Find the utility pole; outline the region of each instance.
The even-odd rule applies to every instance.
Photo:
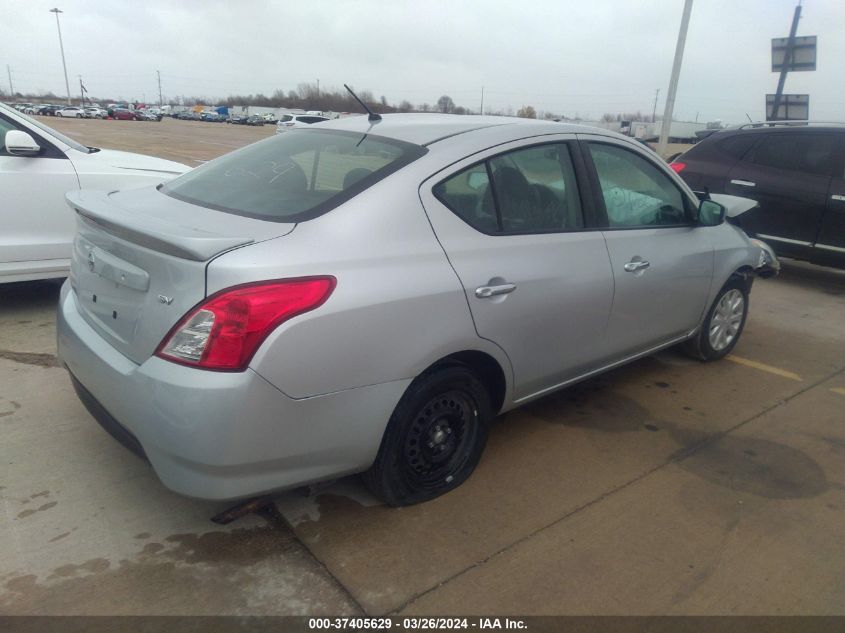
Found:
[[[321,97],[320,96],[320,79],[318,78],[316,79],[317,85],[317,98]]]
[[[162,92],[161,87],[161,82],[160,71],[156,69],[158,85],[159,97],[159,107],[161,108],[163,104]]]
[[[778,120],[779,110],[789,66],[791,62],[797,29],[801,11],[800,1],[795,10],[786,49],[784,53],[784,59],[780,74],[778,83],[772,106],[771,119],[769,119],[768,113],[766,113],[767,120],[774,120]]]
[[[57,8],[52,8],[49,12],[55,13],[59,38],[62,61],[64,72],[66,87],[67,99],[67,103],[71,105],[71,99],[66,65],[60,26],[59,19],[59,14],[64,12]]]
[[[482,86],[481,89],[481,100],[480,111],[480,115],[484,114],[483,110],[484,98],[484,86]]]
[[[657,152],[661,156],[665,155],[668,141],[673,114],[674,105],[686,38],[692,7],[693,0],[685,0],[680,29],[676,46],[675,55],[671,74]]]
[[[14,93],[11,75],[10,67],[7,63],[7,70],[9,82],[10,90],[10,96],[14,98]]]
[[[658,88],[656,91],[654,102],[652,120],[653,123],[656,122],[656,112],[658,100],[658,97],[660,89]]]

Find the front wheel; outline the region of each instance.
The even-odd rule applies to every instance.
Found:
[[[488,392],[472,371],[462,365],[448,365],[422,375],[413,382],[403,396],[390,419],[374,464],[364,475],[365,483],[374,494],[391,506],[403,506],[430,500],[455,488],[464,482],[476,467],[486,443],[492,412]]]
[[[736,277],[728,281],[716,297],[699,332],[684,344],[685,351],[695,358],[705,361],[719,360],[729,354],[736,345],[743,330],[747,317],[749,301],[749,284],[742,278]]]

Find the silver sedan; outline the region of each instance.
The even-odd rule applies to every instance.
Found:
[[[743,199],[699,199],[657,156],[637,142],[607,131],[557,123],[490,117],[386,114],[379,122],[353,117],[295,130],[235,151],[159,187],[110,193],[84,191],[67,194],[78,220],[71,275],[62,290],[59,309],[59,353],[83,402],[106,429],[149,460],[165,485],[188,496],[232,500],[362,471],[369,487],[388,504],[401,505],[427,500],[453,489],[469,477],[481,457],[491,420],[498,414],[665,347],[680,344],[699,360],[716,360],[730,353],[743,331],[753,276],[774,274],[779,266],[770,249],[724,220],[742,207]]]

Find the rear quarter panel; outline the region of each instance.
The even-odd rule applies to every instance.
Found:
[[[440,358],[462,350],[484,350],[499,362],[510,385],[511,375],[508,359],[496,345],[477,337],[461,285],[428,222],[417,193],[420,180],[416,172],[402,170],[327,214],[298,225],[290,235],[229,252],[212,261],[208,268],[208,293],[250,281],[317,275],[334,275],[338,286],[323,307],[282,324],[266,339],[249,366],[291,398],[301,398],[414,377]]]

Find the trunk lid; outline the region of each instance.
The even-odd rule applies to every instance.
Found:
[[[77,233],[74,243],[70,277],[81,314],[94,329],[115,348],[136,363],[142,363],[149,358],[167,333],[186,312],[204,298],[206,293],[206,266],[211,259],[230,250],[290,233],[296,224],[261,221],[210,209],[177,200],[149,187],[142,189],[120,192],[73,191],[67,195],[67,201],[77,214]]]

